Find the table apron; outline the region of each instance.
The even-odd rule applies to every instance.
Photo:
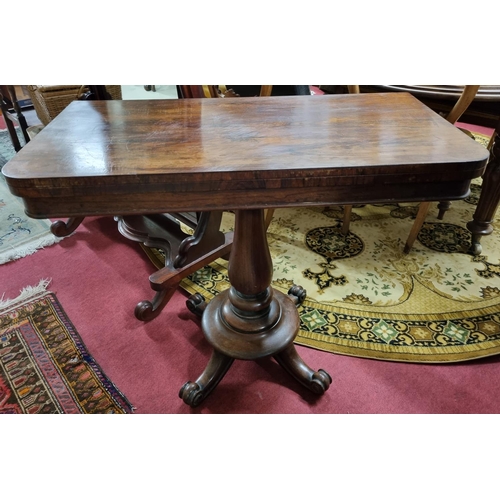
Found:
[[[27,196],[24,192],[23,199],[27,215],[33,218],[46,218],[103,215],[124,215],[195,211],[234,210],[261,208],[276,208],[292,206],[309,206],[409,202],[458,200],[467,197],[470,192],[470,179],[461,179],[453,181],[404,183],[380,186],[346,185],[284,189],[256,189],[228,191],[221,193],[208,192],[172,193],[156,192],[148,193],[126,192],[54,197]]]

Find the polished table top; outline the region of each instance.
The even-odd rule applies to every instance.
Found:
[[[370,94],[345,96],[311,96],[153,101],[109,101],[72,103],[3,168],[11,191],[23,198],[28,215],[38,217],[145,214],[202,210],[235,210],[234,238],[229,258],[228,273],[230,288],[216,295],[208,304],[194,294],[188,301],[191,310],[200,314],[203,334],[213,348],[210,360],[195,382],[187,381],[178,392],[185,403],[197,407],[223,378],[235,359],[253,360],[271,356],[297,381],[317,395],[324,394],[333,380],[324,369],[313,370],[302,359],[293,344],[300,322],[296,308],[305,298],[305,290],[293,285],[287,295],[271,288],[272,266],[262,208],[294,205],[449,199],[467,196],[471,179],[483,173],[489,152],[408,94]],[[150,283],[166,283],[157,277]]]
[[[294,205],[456,199],[467,196],[470,179],[481,175],[489,155],[486,150],[407,93],[373,94],[209,99],[119,101],[77,101],[72,103],[2,169],[12,192],[24,199],[28,215],[35,217],[55,217],[98,214],[105,215],[202,210],[280,207]]]

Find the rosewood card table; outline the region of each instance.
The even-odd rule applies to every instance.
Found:
[[[23,198],[27,215],[34,218],[70,217],[74,220],[88,215],[110,215],[131,216],[177,212],[235,211],[234,239],[229,261],[230,289],[200,307],[203,334],[214,349],[207,366],[195,382],[186,382],[179,395],[188,404],[195,407],[216,387],[235,359],[252,360],[270,356],[307,388],[320,395],[328,389],[332,378],[323,370],[312,370],[300,357],[292,344],[300,326],[296,306],[306,295],[300,287],[292,287],[288,296],[271,288],[272,264],[266,238],[263,209],[292,206],[449,200],[467,197],[471,179],[483,174],[488,155],[486,150],[407,93],[374,94],[252,98],[73,102],[5,166],[3,172],[13,194]]]

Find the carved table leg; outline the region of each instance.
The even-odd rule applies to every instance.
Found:
[[[149,321],[157,317],[173,295],[183,279],[201,268],[226,254],[230,251],[232,243],[232,233],[226,233],[224,243],[210,252],[181,268],[172,268],[166,267],[151,275],[149,279],[151,287],[157,291],[152,301],[144,300],[137,304],[134,311],[136,318],[143,321]],[[189,310],[197,315],[201,316],[205,306],[204,299],[200,294],[195,294],[188,299],[187,304]]]
[[[215,349],[206,368],[194,383],[189,381],[185,383],[178,393],[184,402],[192,407],[198,406],[217,385],[224,376],[232,364],[234,359],[219,352]]]
[[[482,188],[477,207],[473,216],[473,220],[467,223],[467,227],[472,233],[472,240],[469,252],[475,255],[479,255],[482,251],[480,240],[482,236],[491,234],[493,230],[492,222],[494,219],[500,199],[500,139],[497,135],[490,154],[490,158],[483,177]],[[500,128],[500,124],[497,128],[497,134]]]
[[[155,318],[159,315],[163,308],[173,296],[177,288],[177,284],[174,286],[157,292],[151,301],[147,300],[140,301],[136,306],[134,310],[134,314],[136,318],[142,321],[149,321]]]
[[[72,217],[66,222],[59,220],[53,223],[50,228],[51,232],[56,236],[60,237],[67,236],[76,230],[80,224],[81,224],[85,217]]]
[[[298,354],[293,344],[287,347],[284,351],[274,355],[274,357],[282,367],[303,385],[312,391],[317,394],[323,394],[329,387],[332,381],[330,375],[325,371],[320,369],[316,372],[309,368],[303,361]]]
[[[273,355],[283,367],[300,382],[314,392],[320,394],[327,390],[331,381],[329,375],[322,370],[315,372],[306,365],[295,350],[293,343],[299,329],[299,317],[295,306],[304,299],[305,294],[300,287],[292,287],[288,296],[270,287],[272,276],[272,263],[267,242],[263,209],[236,211],[234,240],[229,262],[228,274],[231,284],[231,288],[213,298],[204,309],[202,316],[202,331],[214,350],[214,355],[206,369],[194,385],[189,382],[181,389],[180,397],[188,404],[199,403],[221,380],[233,359],[253,360]],[[211,380],[208,388],[204,388],[198,381],[207,377]]]
[[[193,313],[200,317],[202,316],[204,311],[206,308],[207,304],[204,297],[200,293],[196,293],[191,295],[186,302],[188,309]]]

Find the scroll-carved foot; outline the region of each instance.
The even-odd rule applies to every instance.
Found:
[[[84,219],[84,217],[72,217],[74,218],[69,218],[67,222],[59,220],[55,222],[51,225],[50,229],[53,234],[58,237],[62,237],[67,236],[73,232],[74,232]]]
[[[293,285],[288,291],[288,295],[291,297],[295,304],[297,306],[303,303],[307,295],[307,293],[305,289],[301,286],[297,285]]]
[[[219,352],[214,350],[211,358],[207,366],[203,372],[195,382],[187,381],[182,387],[179,392],[179,397],[187,404],[193,408],[197,406],[206,398],[222,379],[232,364],[234,359]]]
[[[316,394],[321,395],[328,389],[332,381],[331,377],[325,370],[321,369],[315,371],[307,366],[297,352],[293,344],[291,344],[284,350],[279,353],[274,355],[274,357],[281,366],[298,381],[303,385]]]
[[[149,321],[157,317],[163,309],[173,295],[175,291],[176,287],[172,287],[174,288],[167,289],[157,292],[152,301],[146,300],[139,302],[136,306],[134,312],[136,318],[142,321]]]
[[[186,304],[189,310],[190,311],[200,317],[202,316],[207,304],[204,297],[200,293],[196,293],[187,298]]]

